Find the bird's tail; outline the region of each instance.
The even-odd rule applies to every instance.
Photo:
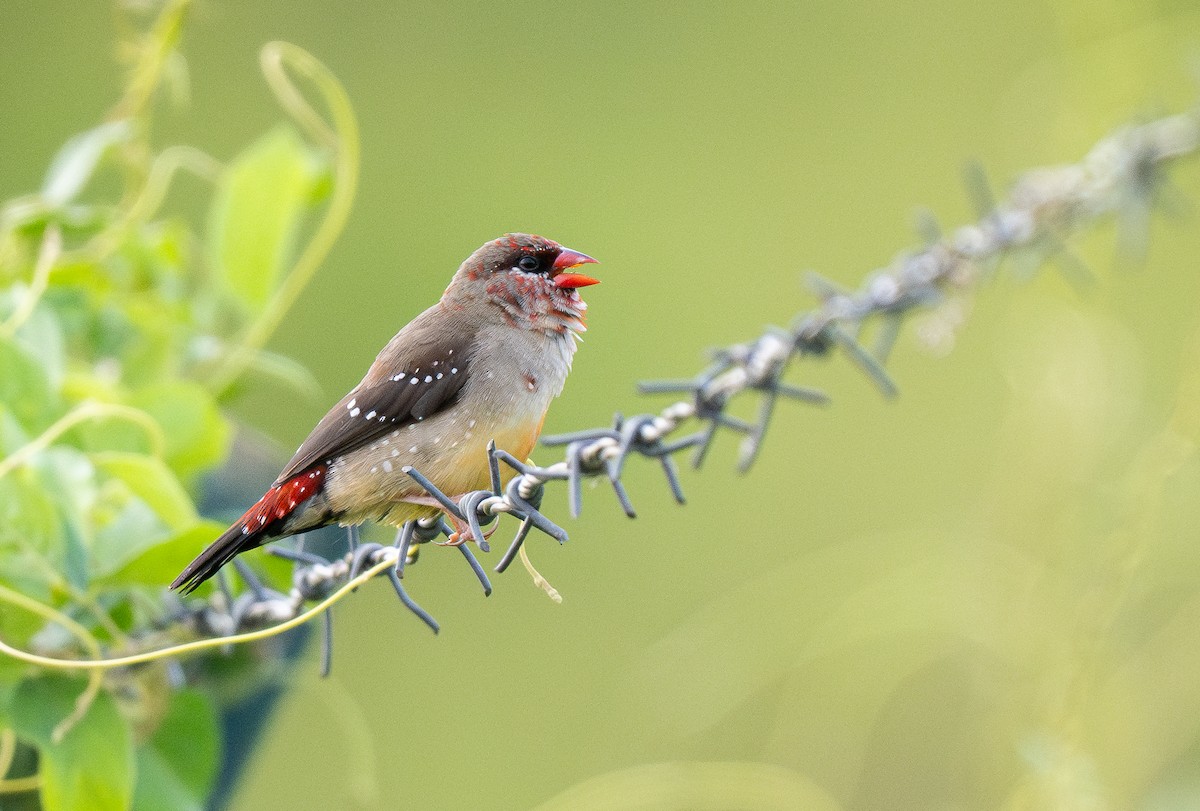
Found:
[[[226,530],[196,557],[171,584],[171,589],[179,589],[185,594],[191,593],[237,555],[261,545],[272,537],[263,532],[251,533],[243,532],[247,528],[242,518]]]
[[[318,465],[282,483],[271,487],[263,497],[196,557],[171,584],[171,588],[181,590],[184,594],[191,593],[237,555],[258,547],[275,538],[324,525],[331,519],[323,491],[324,479],[328,468],[324,465]]]

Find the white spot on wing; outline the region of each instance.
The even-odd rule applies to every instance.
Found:
[[[392,472],[393,467],[391,461],[386,460],[381,463],[384,471],[389,473]]]
[[[360,409],[356,407],[350,410],[350,416],[355,417],[359,415],[360,411]]]
[[[368,420],[373,419],[376,415],[377,412],[374,409],[366,414],[364,418]]]

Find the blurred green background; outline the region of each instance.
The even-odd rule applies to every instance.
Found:
[[[640,518],[627,521],[603,487],[589,493],[565,547],[535,537],[530,554],[566,600],[555,606],[514,566],[486,602],[457,553],[428,549],[409,576],[409,589],[443,624],[435,639],[379,583],[338,607],[334,677],[320,682],[312,650],[241,785],[234,808],[524,808],[1165,809],[1200,808],[1200,465],[1187,438],[1168,433],[1173,416],[1198,408],[1200,241],[1194,213],[1155,219],[1146,263],[1117,262],[1111,229],[1077,245],[1101,283],[1081,294],[1051,270],[1025,281],[1003,272],[980,291],[950,354],[924,347],[910,324],[891,366],[903,396],[887,403],[847,363],[809,364],[796,379],[829,388],[832,408],[781,407],[758,467],[737,477],[732,439],[717,448],[703,473],[684,476],[689,507],[674,506],[656,470],[635,466],[628,481]],[[1192,2],[856,3],[358,3],[204,1],[193,11],[184,41],[193,93],[188,108],[159,119],[157,143],[191,142],[224,160],[281,117],[257,70],[262,43],[281,38],[308,48],[345,82],[363,126],[362,184],[347,232],[270,346],[310,366],[325,390],[317,401],[262,383],[238,402],[239,417],[291,449],[401,325],[435,300],[458,263],[483,241],[510,229],[539,232],[600,258],[603,285],[588,290],[590,333],[546,431],[571,430],[666,404],[634,394],[635,380],[691,375],[707,347],[748,339],[810,305],[801,274],[809,267],[851,286],[912,242],[912,211],[923,204],[952,226],[975,216],[961,188],[960,166],[977,157],[1001,185],[1023,168],[1075,160],[1114,126],[1194,103],[1200,16]],[[109,4],[45,2],[0,7],[0,200],[35,188],[63,138],[101,119],[121,88]],[[1200,177],[1191,165],[1176,176],[1184,197],[1200,202]],[[549,491],[550,514],[566,518],[565,493]]]

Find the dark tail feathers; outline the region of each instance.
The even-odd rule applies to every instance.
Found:
[[[328,466],[322,463],[304,471],[283,483],[272,486],[262,498],[186,567],[170,586],[174,589],[182,589],[183,593],[191,593],[237,555],[260,546],[273,538],[322,525],[330,519],[327,509],[318,519],[306,518],[303,526],[298,526],[295,517],[300,510],[322,491]],[[323,495],[316,503],[324,504]]]
[[[195,558],[171,584],[171,589],[179,589],[185,594],[191,593],[237,555],[258,547],[270,538],[264,533],[243,533],[244,521],[239,521],[228,529]]]

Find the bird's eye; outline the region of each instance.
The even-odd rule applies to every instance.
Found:
[[[540,262],[536,257],[529,255],[524,255],[518,262],[518,267],[522,270],[528,272],[533,272],[538,270],[540,266]]]

